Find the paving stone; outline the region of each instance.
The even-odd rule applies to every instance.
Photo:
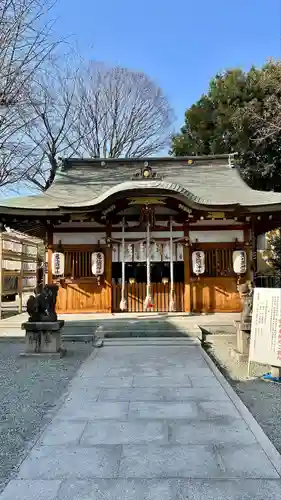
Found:
[[[92,380],[92,386],[104,388],[104,387],[108,388],[121,387],[132,387],[133,385],[133,376],[127,377],[118,377],[106,376],[108,377],[100,378],[102,379],[97,378],[94,380]]]
[[[169,423],[170,433],[170,443],[191,444],[212,444],[216,445],[225,444],[241,445],[256,444],[257,442],[253,434],[243,420],[230,419],[224,426],[219,418],[218,422],[214,421],[203,421],[199,420],[186,422],[177,421]]]
[[[108,376],[119,377],[128,377],[138,375],[153,376],[157,376],[162,375],[158,372],[160,371],[154,367],[143,367],[143,368],[138,365],[135,365],[131,367],[116,367],[111,369],[108,375]]]
[[[205,414],[206,418],[221,417],[230,417],[240,419],[242,418],[241,415],[232,402],[230,400],[226,401],[221,401],[219,405],[216,401],[198,402],[199,408]]]
[[[158,369],[158,375],[162,377],[173,377],[175,374],[175,370],[177,370],[180,376],[184,379],[185,377],[189,377],[190,374],[194,377],[198,376],[205,376],[205,377],[209,375],[209,368],[207,367],[201,368],[197,366],[186,366],[186,365],[183,367],[175,366],[167,367],[163,367]]]
[[[71,405],[65,404],[62,406],[57,415],[58,418],[66,419],[64,418],[73,419],[83,419],[87,420],[100,419],[117,419],[126,420],[128,413],[128,403],[124,402],[108,402],[110,401],[89,402],[89,404],[85,403],[84,407],[79,407],[79,401],[77,401],[76,407],[74,401]]]
[[[42,446],[32,450],[29,456],[25,459],[20,468],[19,473],[19,477],[25,479],[38,479],[85,478],[105,478],[116,477],[121,453],[121,446],[92,447],[86,448],[78,446]]]
[[[96,357],[88,359],[69,387],[69,394],[56,416],[40,438],[44,445],[37,445],[21,465],[19,476],[23,480],[11,482],[0,500],[113,500],[190,500],[268,500],[280,498],[280,478],[238,411],[232,403],[220,383],[206,364],[198,347],[120,346],[101,349]],[[40,497],[40,487],[45,495]],[[16,496],[15,491],[19,492],[21,496]]]
[[[73,400],[77,401],[78,396],[81,402],[85,400],[97,401],[98,398],[102,389],[102,388],[97,387],[93,387],[93,384],[89,384],[82,386],[84,385],[74,387],[70,387],[70,390],[68,395],[65,400],[65,402],[69,402]],[[79,395],[76,393],[75,395],[76,389],[78,389],[79,393]],[[81,379],[74,379],[77,380],[81,381]]]
[[[281,480],[276,480],[257,479],[253,480],[249,479],[229,480],[214,480],[182,480],[178,483],[176,500],[276,500],[281,498]]]
[[[87,424],[80,443],[83,446],[102,444],[128,444],[133,443],[137,444],[141,443],[150,442],[167,443],[168,439],[168,432],[167,425],[161,422],[132,421],[118,422],[114,422],[109,420],[107,421],[101,421],[91,422]]]
[[[241,447],[229,446],[225,446],[225,445],[217,447],[219,453],[225,470],[225,476],[229,478],[249,477],[258,478],[279,478],[279,476],[275,469],[260,446],[258,445],[239,446]]]
[[[189,377],[183,377],[179,375],[175,375],[174,377],[156,377],[136,376],[134,377],[133,386],[136,387],[146,387],[150,386],[159,387],[191,387],[191,382]]]
[[[166,480],[157,481],[153,480],[120,480],[110,480],[80,481],[66,481],[62,486],[57,500],[175,500],[175,484]]]
[[[164,397],[164,400],[171,401],[212,401],[216,402],[221,401],[229,401],[229,397],[226,393],[221,386],[217,387],[213,387],[205,388],[207,387],[199,388],[190,387],[188,388],[184,387],[168,388],[162,388],[162,393]]]
[[[47,428],[43,434],[40,439],[40,443],[46,446],[56,445],[77,444],[79,441],[85,428],[86,423],[84,422],[66,421],[56,421],[50,424]]]
[[[0,500],[56,500],[58,492],[61,485],[61,481],[55,480],[11,480],[5,489],[0,496]]]
[[[192,387],[198,388],[203,387],[209,388],[210,387],[212,388],[221,387],[221,385],[218,380],[215,376],[210,369],[210,372],[208,376],[204,376],[200,375],[196,376],[191,373],[189,377],[191,381]]]
[[[158,478],[195,477],[205,478],[212,477],[221,477],[221,471],[218,465],[217,457],[211,447],[199,445],[197,446],[163,446],[149,445],[147,446],[124,446],[120,465],[119,474],[120,477]]]
[[[130,401],[134,402],[141,401],[161,401],[164,399],[163,388],[151,387],[144,388],[119,388],[103,389],[100,394],[99,401]]]
[[[196,404],[193,402],[131,402],[129,405],[129,419],[137,418],[152,419],[178,419],[198,418],[198,410]]]

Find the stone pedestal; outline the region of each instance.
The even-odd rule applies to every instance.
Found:
[[[250,333],[250,331],[244,330],[245,325],[240,322],[241,321],[237,321],[235,322],[236,328],[236,349],[232,349],[231,352],[231,356],[239,362],[240,361],[247,361],[249,356]]]
[[[47,322],[47,321],[42,322],[38,321],[39,322],[27,322],[21,325],[26,332],[25,341],[25,352],[20,355],[29,356],[46,356],[61,357],[65,355],[66,351],[62,346],[61,335],[61,331],[64,325],[64,321]]]
[[[281,377],[281,368],[279,367],[271,366],[271,373],[272,377],[277,378]]]

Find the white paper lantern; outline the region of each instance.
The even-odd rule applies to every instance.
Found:
[[[192,252],[192,265],[193,273],[198,276],[201,274],[203,274],[205,271],[205,255],[203,251],[196,251]]]
[[[247,259],[246,252],[243,250],[237,250],[233,252],[233,269],[235,273],[239,275],[244,274],[246,273],[247,269]]]
[[[101,252],[94,252],[91,257],[92,269],[92,274],[96,276],[100,276],[104,274],[104,254]]]
[[[60,276],[64,274],[65,262],[65,257],[63,253],[59,252],[54,252],[52,256],[52,274],[56,276]]]

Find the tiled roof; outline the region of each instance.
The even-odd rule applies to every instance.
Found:
[[[187,158],[161,158],[134,160],[86,160],[70,159],[66,161],[65,167],[58,171],[54,183],[46,192],[37,196],[21,197],[3,201],[0,206],[42,210],[55,209],[66,207],[93,206],[97,205],[113,194],[134,190],[139,193],[141,189],[172,191],[182,195],[196,204],[212,206],[239,205],[246,207],[264,207],[268,205],[281,205],[281,193],[254,191],[242,180],[238,168],[229,166],[227,156],[209,157],[194,158],[193,164],[188,164]],[[132,179],[133,175],[142,168],[146,160],[157,174],[157,178],[150,180]]]

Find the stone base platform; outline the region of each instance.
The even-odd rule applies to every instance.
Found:
[[[51,322],[45,321],[40,322],[27,322],[22,325],[22,329],[24,329],[26,333],[25,340],[25,352],[21,355],[30,356],[50,356],[61,357],[65,355],[66,351],[62,346],[61,335],[61,331],[64,325],[64,321],[55,321]]]

